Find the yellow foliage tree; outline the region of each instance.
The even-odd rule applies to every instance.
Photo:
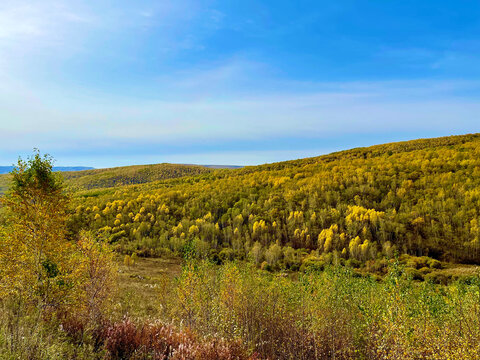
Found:
[[[77,305],[76,313],[79,314],[81,308],[83,311],[84,320],[89,320],[93,323],[97,323],[107,308],[114,292],[117,269],[114,260],[114,254],[110,247],[104,242],[95,240],[90,233],[83,232],[80,236],[77,246],[81,260],[79,267],[79,286],[77,290],[80,308]],[[136,258],[136,254],[132,258],[135,263]]]
[[[28,161],[19,160],[18,164],[12,174],[12,183],[9,193],[1,201],[7,210],[7,226],[0,231],[0,298],[12,297],[29,307],[35,307],[40,314],[45,312],[58,313],[73,305],[79,314],[83,308],[88,315],[93,312],[98,315],[101,305],[111,292],[114,271],[112,256],[105,244],[96,241],[90,236],[82,234],[78,242],[68,240],[66,225],[69,198],[65,194],[61,178],[52,172],[52,162],[49,156],[42,157],[37,151]]]
[[[52,171],[51,159],[46,156],[42,158],[38,152],[27,161],[19,160],[18,164],[13,173],[12,187],[6,197],[1,200],[8,210],[8,225],[0,244],[0,289],[3,296],[10,295],[16,295],[27,301],[35,304],[41,309],[56,307],[72,301],[76,293],[70,290],[75,287],[78,273],[77,261],[74,250],[75,244],[66,240],[66,225],[68,197],[64,194],[62,182]]]

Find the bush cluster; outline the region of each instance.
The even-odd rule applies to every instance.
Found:
[[[469,283],[454,283],[448,286],[440,286],[429,282],[415,283],[398,262],[391,264],[386,279],[380,282],[371,276],[360,277],[346,267],[327,267],[321,272],[314,270],[292,276],[262,271],[250,264],[230,263],[220,266],[205,262],[190,261],[186,263],[180,277],[171,284],[168,298],[163,297],[162,306],[165,320],[172,321],[204,336],[218,336],[231,340],[240,340],[254,353],[263,359],[470,359],[478,359],[480,355],[480,323],[479,300],[480,280],[478,276]]]

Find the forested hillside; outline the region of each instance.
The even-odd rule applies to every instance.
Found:
[[[441,262],[437,260],[478,263],[478,161],[480,137],[472,135],[355,149],[321,157],[235,170],[214,170],[199,175],[102,189],[79,190],[70,197],[73,186],[65,186],[62,177],[52,172],[52,158],[36,153],[26,161],[19,160],[17,169],[10,175],[10,193],[0,199],[0,359],[98,358],[109,359],[326,359],[479,359],[479,299],[480,277],[478,267]],[[183,255],[183,262],[177,258],[147,259],[138,255],[172,255]],[[124,254],[122,266],[109,244]],[[290,274],[264,270],[307,270]],[[461,276],[446,276],[452,270],[461,270]]]
[[[423,256],[449,262],[480,263],[480,134],[475,134],[388,144],[350,150],[319,157],[244,168],[239,170],[218,170],[196,176],[153,182],[147,184],[81,192],[77,194],[77,205],[71,224],[72,232],[82,228],[93,229],[109,239],[120,251],[145,255],[180,254],[190,249],[199,257],[210,257],[218,260],[249,257],[262,266],[294,268],[310,264],[321,266],[332,262],[365,263],[373,267],[383,267],[381,258],[392,257],[395,253]],[[437,267],[431,258],[416,259],[418,268]]]
[[[65,179],[67,184],[76,189],[108,188],[109,187],[132,184],[139,184],[158,180],[174,178],[185,176],[191,176],[210,172],[211,170],[205,167],[196,165],[187,165],[163,163],[161,164],[145,165],[141,165],[111,168],[89,170],[69,172],[62,173]]]
[[[153,181],[180,177],[185,176],[191,176],[210,172],[214,170],[206,166],[177,164],[161,163],[163,164],[139,165],[112,168],[92,169],[77,171],[62,171],[62,175],[67,186],[73,191],[85,190],[97,188],[106,188],[131,184],[140,184]],[[0,195],[6,192],[11,178],[9,174],[0,174]],[[56,171],[55,166],[52,170]]]

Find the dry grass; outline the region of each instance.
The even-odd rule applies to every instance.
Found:
[[[477,275],[480,270],[480,266],[471,265],[451,264],[452,265],[448,265],[445,269],[438,270],[434,273],[442,274],[453,277],[455,279],[466,277],[472,277]]]
[[[180,259],[140,258],[139,258],[134,266],[127,266],[123,264],[123,258],[119,257],[118,290],[115,307],[115,312],[119,317],[128,314],[136,318],[141,319],[157,318],[161,309],[159,305],[159,298],[164,294],[166,282],[168,282],[181,273]]]

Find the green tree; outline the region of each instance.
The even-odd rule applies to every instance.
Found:
[[[66,240],[66,229],[67,209],[69,198],[65,193],[61,178],[52,172],[52,159],[47,155],[42,157],[37,150],[34,155],[25,162],[20,158],[12,173],[12,182],[10,190],[1,201],[7,210],[7,227],[5,233],[0,242],[0,256],[1,290],[3,295],[20,295],[24,300],[32,301],[42,309],[58,306],[69,301],[75,295],[71,290],[74,286],[77,268],[74,247],[76,245]]]

